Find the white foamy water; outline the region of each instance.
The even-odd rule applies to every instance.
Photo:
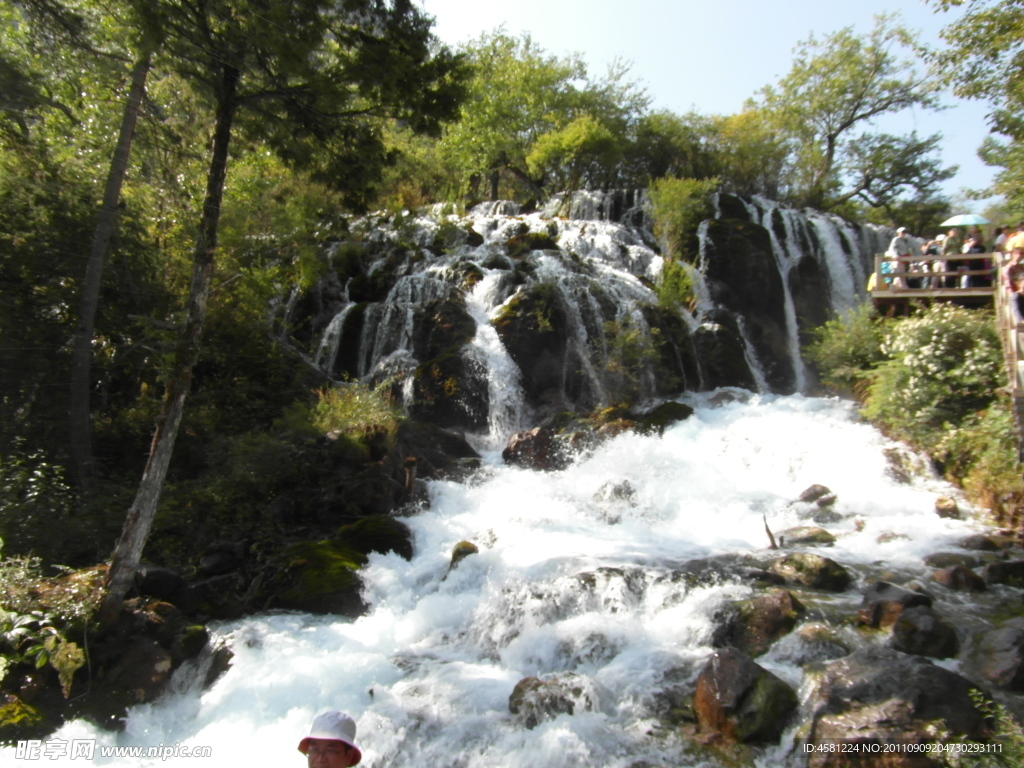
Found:
[[[609,441],[562,472],[540,473],[501,466],[486,467],[471,483],[432,482],[430,510],[405,520],[414,531],[416,556],[408,563],[396,555],[372,555],[364,576],[370,613],[355,621],[288,613],[253,617],[215,627],[235,652],[233,667],[206,692],[185,691],[131,711],[124,734],[107,734],[81,722],[67,724],[56,736],[62,739],[96,738],[100,744],[212,746],[212,759],[100,758],[98,748],[93,765],[126,766],[240,765],[273,768],[306,765],[295,747],[314,715],[327,708],[345,709],[357,719],[364,766],[563,767],[568,766],[699,765],[655,719],[659,694],[673,678],[692,677],[711,650],[712,615],[723,601],[748,596],[751,588],[730,582],[689,587],[675,575],[688,559],[733,553],[766,554],[765,518],[775,532],[805,522],[806,506],[791,502],[813,482],[832,488],[842,520],[827,526],[839,539],[825,554],[850,566],[861,577],[873,562],[924,574],[923,555],[953,549],[973,525],[935,516],[935,496],[951,490],[936,480],[921,479],[904,486],[891,477],[883,451],[894,445],[856,418],[849,404],[817,398],[760,396],[711,408],[713,395],[692,396],[696,414],[657,437],[627,434]],[[588,706],[529,728],[508,710],[509,695],[522,677],[571,673]],[[792,649],[769,654],[768,665],[791,681],[800,679]],[[481,550],[447,573],[452,547],[466,539]],[[0,750],[0,764],[31,765],[9,750]],[[44,760],[47,765],[78,765],[82,760]]]

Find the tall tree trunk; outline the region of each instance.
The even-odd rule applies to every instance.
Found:
[[[111,162],[82,286],[79,315],[71,364],[69,446],[75,480],[80,491],[87,494],[92,485],[94,469],[91,434],[90,401],[92,346],[94,327],[105,261],[118,216],[120,195],[128,164],[138,116],[151,63],[151,52],[145,51],[133,67],[131,85],[122,118],[118,140]]]
[[[135,499],[126,517],[121,536],[114,552],[106,584],[107,592],[98,615],[100,626],[109,626],[119,616],[124,597],[131,585],[155,516],[163,483],[168,469],[194,367],[198,359],[212,276],[220,212],[226,175],[231,128],[237,105],[237,90],[240,74],[237,69],[225,65],[221,75],[213,147],[202,216],[193,258],[193,270],[184,323],[176,346],[173,369],[169,376],[161,413],[157,421],[149,458]]]

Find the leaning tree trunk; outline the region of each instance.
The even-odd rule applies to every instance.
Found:
[[[220,210],[226,176],[231,127],[237,105],[237,88],[240,74],[237,69],[225,66],[222,72],[212,153],[202,217],[193,258],[193,271],[184,323],[176,346],[173,368],[169,376],[161,412],[152,441],[150,455],[136,496],[126,518],[119,541],[115,549],[106,583],[107,593],[98,615],[100,626],[107,626],[117,620],[126,593],[131,585],[154,519],[162,487],[169,465],[194,367],[198,359],[213,269]]]
[[[69,444],[75,481],[80,491],[86,494],[92,485],[94,470],[91,433],[90,402],[92,343],[104,265],[118,216],[120,193],[126,173],[139,112],[151,63],[151,54],[145,51],[133,67],[131,86],[125,106],[116,147],[111,162],[82,286],[80,309],[71,362]]]

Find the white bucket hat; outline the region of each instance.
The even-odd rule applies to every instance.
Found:
[[[343,712],[334,710],[324,712],[317,716],[312,723],[309,734],[301,740],[297,749],[305,755],[308,751],[310,739],[320,739],[341,741],[356,751],[357,755],[356,761],[353,765],[358,764],[361,760],[361,750],[355,745],[356,723],[349,715]]]

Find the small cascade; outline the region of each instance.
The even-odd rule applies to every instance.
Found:
[[[800,354],[799,332],[795,307],[789,279],[790,271],[801,255],[793,246],[789,221],[792,211],[780,209],[776,204],[755,196],[754,199],[762,212],[759,223],[767,230],[772,246],[772,251],[781,276],[784,295],[784,308],[789,357],[794,375],[796,393],[803,392],[806,386],[806,375],[802,358]],[[773,216],[778,213],[783,223],[787,236],[785,245],[781,242],[773,224]]]
[[[466,354],[470,355],[485,369],[488,391],[488,434],[477,440],[479,449],[486,451],[499,450],[505,446],[510,435],[522,428],[525,409],[525,398],[522,387],[521,374],[491,323],[491,315],[501,305],[494,300],[500,295],[501,272],[492,270],[486,273],[483,279],[474,286],[467,296],[467,307],[477,324],[476,333]]]
[[[340,340],[344,324],[350,312],[356,305],[350,301],[332,319],[324,331],[314,357],[314,365],[326,374],[330,375],[336,360]]]
[[[866,276],[863,263],[860,259],[851,257],[854,251],[855,241],[851,236],[848,223],[828,215],[813,212],[808,215],[808,219],[819,241],[824,264],[828,273],[831,292],[830,301],[834,310],[844,316],[865,297]]]
[[[649,229],[651,204],[646,190],[583,190],[570,193],[555,194],[541,210],[541,215],[550,218],[554,218],[564,216],[571,220],[600,221],[614,222],[637,228]]]

